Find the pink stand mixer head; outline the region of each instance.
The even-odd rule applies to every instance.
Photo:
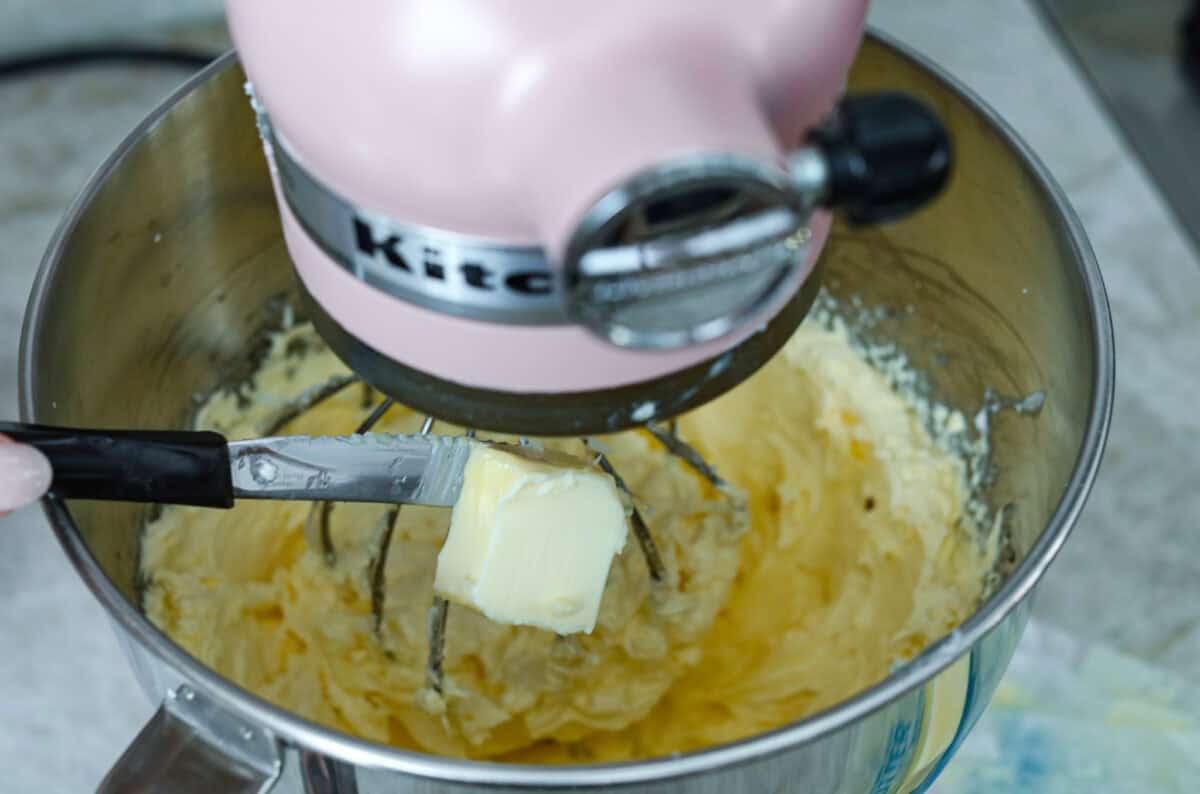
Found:
[[[348,4],[229,0],[229,23],[249,78],[279,202],[285,238],[314,322],[334,350],[367,381],[401,401],[444,419],[481,429],[545,435],[605,432],[675,415],[729,389],[760,367],[791,335],[816,295],[815,265],[829,227],[828,207],[843,206],[855,221],[881,220],[909,211],[940,190],[950,166],[946,132],[926,107],[903,95],[838,98],[862,32],[866,0],[658,0],[617,0],[601,5],[547,0],[369,0]]]

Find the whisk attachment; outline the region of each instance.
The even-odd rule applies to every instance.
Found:
[[[264,434],[276,434],[293,420],[353,386],[362,387],[360,405],[367,413],[354,432],[360,434],[372,431],[396,404],[390,397],[375,403],[378,393],[356,375],[335,376],[302,394],[271,417]],[[597,441],[590,438],[579,438],[593,464],[608,475],[630,504],[630,526],[652,583],[658,587],[670,581],[668,569],[634,493]],[[386,570],[390,551],[401,513],[400,505],[392,505],[384,512],[372,533],[365,576],[370,598],[371,629],[378,642],[384,644],[384,614],[387,596]],[[450,604],[445,598],[434,594],[427,615],[426,633],[428,644],[421,697],[438,708],[445,708],[446,668],[446,641]],[[644,428],[663,449],[717,488],[726,491],[726,483],[698,451],[680,438],[676,420],[648,425]],[[338,556],[331,530],[334,501],[312,502],[305,528],[311,547],[320,553],[325,563],[332,567]],[[426,416],[419,430],[422,435],[432,433],[436,421],[433,416]],[[519,446],[541,448],[540,442],[524,437],[517,439]],[[474,438],[476,431],[468,428],[464,435]]]

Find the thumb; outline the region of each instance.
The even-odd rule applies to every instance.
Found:
[[[51,465],[45,456],[34,447],[14,442],[6,436],[0,434],[0,513],[15,509],[35,501],[43,495],[50,486],[53,476]]]

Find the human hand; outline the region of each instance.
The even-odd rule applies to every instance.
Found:
[[[53,476],[51,466],[46,457],[34,447],[12,441],[6,436],[0,434],[0,515],[35,501],[43,495],[50,486]]]

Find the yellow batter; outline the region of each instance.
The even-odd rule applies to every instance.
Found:
[[[305,531],[308,504],[246,503],[229,512],[169,507],[147,530],[142,553],[147,615],[200,660],[250,690],[310,719],[374,740],[447,755],[542,763],[624,760],[690,750],[749,736],[823,709],[886,677],[890,669],[963,621],[977,605],[994,554],[968,519],[964,463],[931,438],[906,400],[857,354],[844,331],[808,323],[752,380],[680,421],[680,432],[742,490],[717,491],[641,431],[603,438],[608,456],[636,495],[671,575],[665,585],[653,586],[637,544],[631,539],[613,565],[595,632],[562,639],[548,632],[493,624],[467,608],[452,606],[448,620],[445,698],[425,690],[426,624],[436,556],[449,520],[448,510],[403,508],[388,555],[385,618],[378,636],[373,632],[367,569],[378,549],[382,506],[338,505],[331,520],[336,559],[330,565]],[[235,437],[258,435],[280,403],[343,369],[307,326],[280,335],[250,391],[211,399],[197,422]],[[292,433],[345,433],[364,416],[361,389],[352,388],[287,426]],[[414,432],[421,418],[396,407],[379,429]],[[550,444],[582,455],[579,440]]]

